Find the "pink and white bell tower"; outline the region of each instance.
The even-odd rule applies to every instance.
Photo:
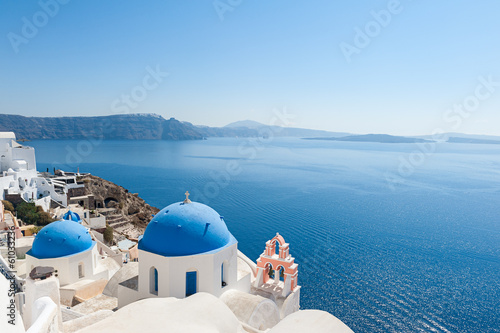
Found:
[[[289,252],[289,245],[278,232],[274,238],[266,242],[266,248],[257,261],[257,274],[254,283],[254,287],[260,289],[268,289],[268,287],[274,286],[283,290],[280,293],[282,297],[286,297],[296,289],[301,287],[298,284],[298,264],[294,263],[294,259]]]

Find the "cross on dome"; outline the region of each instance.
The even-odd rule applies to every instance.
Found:
[[[191,203],[191,200],[189,198],[190,193],[187,191],[185,192],[186,198],[183,202],[184,203]]]

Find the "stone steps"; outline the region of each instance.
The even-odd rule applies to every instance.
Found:
[[[127,225],[131,224],[130,223],[129,221],[124,221],[126,222],[118,222],[112,225],[112,226],[114,229]]]
[[[124,225],[130,222],[124,217],[124,216],[116,214],[105,217],[107,218],[106,219],[106,220],[110,227],[116,228]]]
[[[110,216],[117,215],[117,209],[97,209],[97,210],[101,215],[105,215],[106,217]]]
[[[107,222],[113,222],[117,220],[119,220],[125,218],[121,215],[116,214],[116,215],[107,216],[106,219]]]

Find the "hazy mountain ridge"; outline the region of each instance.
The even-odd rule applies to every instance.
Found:
[[[270,126],[255,121],[247,120],[234,122],[223,127],[212,127],[192,124],[188,122],[182,122],[172,118],[167,120],[158,114],[128,114],[104,116],[56,117],[27,117],[19,115],[0,114],[0,131],[13,131],[19,140],[54,139],[66,139],[70,140],[91,138],[121,140],[200,140],[211,137],[265,137],[269,136],[282,137],[297,137],[312,140],[355,141],[363,142],[404,143],[434,141],[432,136],[394,136],[382,134],[357,135],[345,132],[334,132],[290,127]],[[456,133],[446,133],[439,136],[443,142],[457,143],[500,143],[500,136],[475,135]]]
[[[198,140],[203,139],[203,135],[194,128],[173,118],[167,120],[160,116],[152,114],[132,114],[90,117],[28,117],[17,115],[0,114],[0,131],[11,131],[15,133],[17,138],[30,140],[39,139],[74,139],[95,138],[125,140]]]
[[[447,142],[450,143],[460,143],[479,144],[500,144],[500,138],[497,140],[493,140],[477,139],[473,138],[455,137],[449,137]]]
[[[322,130],[306,129],[302,128],[290,127],[284,127],[272,125],[266,125],[255,121],[249,120],[244,120],[231,123],[222,128],[227,129],[240,130],[245,128],[255,130],[260,136],[265,135],[269,135],[271,132],[274,136],[283,137],[304,137],[308,136],[325,137],[342,137],[352,135],[351,133],[343,132],[334,132]]]
[[[323,140],[340,141],[363,142],[388,143],[416,143],[430,142],[432,141],[418,138],[398,136],[394,136],[385,134],[369,134],[365,135],[353,135],[337,138],[333,137],[325,138],[303,138],[309,140]]]
[[[226,128],[236,128],[245,127],[251,129],[257,129],[265,126],[267,126],[263,124],[256,121],[250,120],[241,120],[243,121],[239,121],[233,122],[224,126]]]
[[[238,127],[234,128],[228,127],[218,127],[200,126],[196,126],[197,130],[202,133],[204,137],[255,137],[259,136],[259,131],[256,129],[244,127]]]
[[[438,137],[442,141],[449,141],[450,138],[459,138],[468,139],[487,140],[500,141],[500,136],[488,135],[467,134],[454,132],[446,132],[448,133],[438,134],[435,136],[430,135],[414,136],[410,136],[417,138],[429,139],[431,140],[435,138],[433,137]]]

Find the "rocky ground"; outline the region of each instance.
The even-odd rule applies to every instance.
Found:
[[[78,179],[84,182],[86,194],[93,194],[95,198],[96,202],[104,203],[104,208],[98,208],[98,212],[106,216],[106,221],[114,230],[114,240],[119,241],[125,238],[136,238],[143,233],[147,225],[152,218],[159,210],[159,209],[148,204],[135,193],[131,193],[123,187],[101,178],[93,175],[89,175]]]

